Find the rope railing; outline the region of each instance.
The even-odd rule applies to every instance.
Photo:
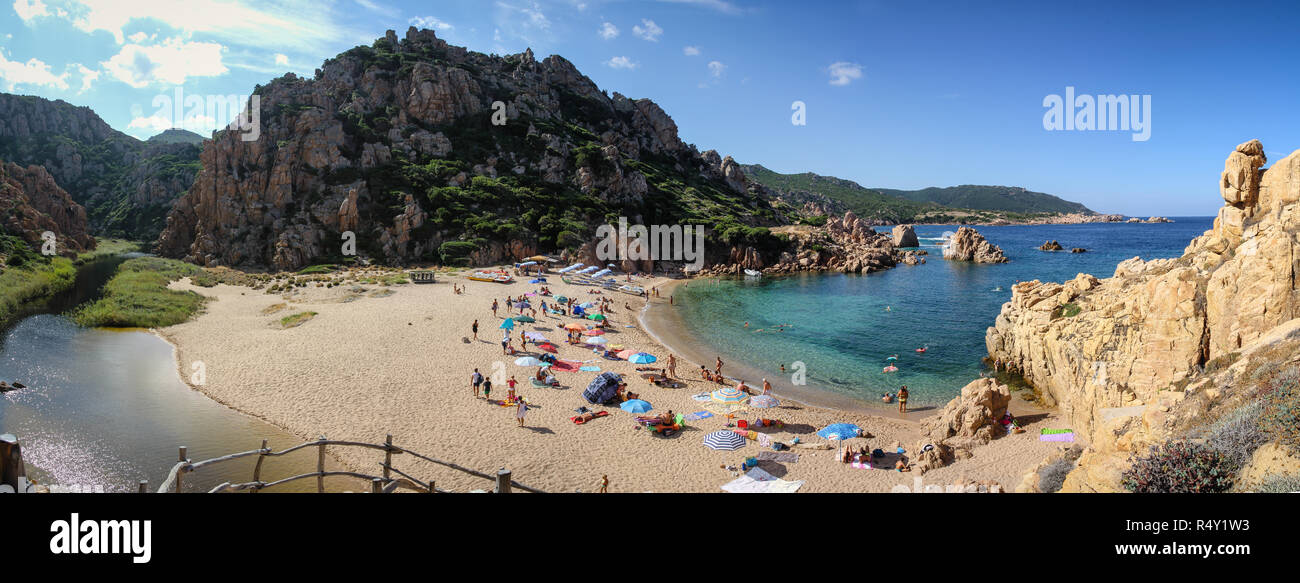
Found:
[[[184,476],[203,468],[238,459],[258,456],[251,481],[237,483],[225,482],[207,491],[213,493],[236,491],[257,492],[264,489],[304,479],[317,478],[317,492],[324,492],[324,478],[331,476],[347,476],[371,482],[371,493],[391,493],[400,488],[429,493],[449,493],[436,487],[434,480],[423,481],[395,467],[392,462],[392,455],[407,454],[415,458],[494,482],[496,493],[509,493],[516,489],[532,493],[546,493],[513,480],[510,471],[503,468],[495,474],[476,471],[457,464],[428,456],[394,445],[391,433],[383,444],[327,439],[323,436],[315,441],[306,442],[278,451],[273,451],[264,439],[260,448],[195,462],[188,459],[186,446],[179,447],[179,460],[170,470],[167,477],[158,489],[157,493],[181,492]],[[385,457],[379,464],[383,471],[381,476],[349,471],[325,471],[326,447],[357,447],[382,450]],[[310,447],[318,448],[317,470],[268,482],[261,479],[263,461],[269,457],[277,457]],[[140,492],[147,492],[147,482],[140,482]]]

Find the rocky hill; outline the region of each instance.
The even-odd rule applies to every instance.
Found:
[[[54,178],[41,166],[29,166],[25,168],[9,162],[0,162],[0,231],[21,238],[34,248],[38,249],[43,245],[42,233],[54,232],[57,252],[62,255],[74,255],[80,252],[94,249],[96,242],[88,233],[88,223],[85,209],[56,184]]]
[[[177,202],[158,245],[159,253],[207,265],[258,265],[288,270],[339,256],[344,232],[355,233],[358,255],[386,263],[429,261],[451,264],[490,263],[589,244],[597,226],[625,216],[630,224],[701,224],[709,228],[709,254],[724,261],[734,245],[768,247],[777,241],[763,226],[785,222],[784,210],[746,180],[738,164],[711,151],[701,152],[681,141],[671,118],[653,101],[606,94],[562,56],[536,60],[532,52],[493,57],[446,44],[430,30],[409,29],[401,40],[391,31],[372,45],[357,47],[326,61],[310,80],[289,74],[255,90],[260,99],[261,139],[245,142],[235,131],[220,132],[202,153],[202,169],[189,193]]]
[[[178,143],[196,145],[201,145],[205,138],[196,133],[182,129],[172,128],[164,131],[145,140],[150,143]]]
[[[153,240],[160,233],[172,202],[190,186],[198,169],[199,146],[190,143],[144,142],[114,130],[89,108],[28,96],[0,94],[0,158],[22,165],[39,165],[45,168],[58,184],[86,209],[92,231],[101,235]]]
[[[1300,150],[1264,169],[1267,161],[1261,143],[1255,140],[1241,144],[1229,155],[1219,184],[1224,203],[1210,231],[1192,241],[1181,258],[1145,261],[1135,257],[1118,265],[1110,279],[1081,274],[1066,283],[1023,282],[1013,286],[1013,295],[985,337],[990,356],[1001,365],[1020,374],[1043,394],[1044,401],[1057,404],[1076,432],[1086,436],[1098,448],[1084,455],[1079,465],[1094,468],[1074,474],[1066,483],[1076,490],[1115,489],[1128,456],[1159,435],[1167,436],[1183,399],[1197,401],[1200,413],[1187,413],[1190,419],[1214,409],[1219,399],[1245,390],[1240,383],[1213,384],[1206,374],[1229,366],[1300,315]],[[1210,397],[1189,399],[1196,389],[1213,390]],[[1274,370],[1285,362],[1275,360],[1258,364]]]

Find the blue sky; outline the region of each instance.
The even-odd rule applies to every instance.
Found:
[[[1092,2],[1074,5],[1051,2],[770,2],[754,0],[528,0],[411,2],[388,0],[0,0],[0,90],[88,105],[117,129],[145,138],[173,124],[169,116],[157,116],[156,96],[249,94],[252,87],[288,71],[310,76],[323,59],[412,24],[434,29],[449,42],[482,52],[508,54],[531,47],[539,57],[561,53],[604,89],[655,100],[674,118],[685,141],[782,172],[809,171],[851,179],[868,186],[898,188],[976,184],[1018,185],[1082,202],[1097,211],[1142,215],[1209,215],[1221,205],[1216,186],[1223,160],[1237,143],[1259,137],[1273,161],[1300,147],[1300,80],[1294,64],[1300,50],[1300,10],[1295,3],[1253,2],[1248,10],[1219,2]],[[1047,95],[1064,95],[1068,86],[1080,95],[1151,95],[1149,140],[1133,141],[1133,131],[1046,131],[1043,122]],[[205,134],[225,119],[194,119],[186,127]],[[806,126],[790,123],[795,100],[806,105]]]

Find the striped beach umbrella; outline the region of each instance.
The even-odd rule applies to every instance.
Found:
[[[732,431],[726,430],[720,430],[706,435],[703,440],[703,444],[710,449],[726,451],[731,451],[742,448],[746,443],[746,438]]]
[[[746,408],[750,399],[749,395],[741,391],[737,387],[721,387],[709,394],[709,400],[706,404],[706,408],[722,414],[731,414]]]
[[[584,332],[584,335],[591,336],[597,336],[604,335],[606,332],[600,329],[594,329],[592,330],[588,330]]]
[[[585,330],[585,326],[581,324],[577,323],[571,323],[564,326],[565,329],[572,330]]]
[[[779,406],[781,402],[771,395],[758,395],[751,398],[749,404],[755,408],[771,408]]]

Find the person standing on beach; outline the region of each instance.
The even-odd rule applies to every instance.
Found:
[[[492,384],[490,378],[485,378],[483,382],[483,391],[485,400],[490,400],[490,392]]]
[[[479,388],[485,378],[481,374],[477,368],[476,368],[472,374],[471,379],[474,397],[477,398],[478,396]]]
[[[517,410],[516,415],[518,426],[523,428],[526,413],[528,409],[528,407],[524,399],[520,398],[517,402]]]
[[[674,354],[670,353],[667,370],[670,378],[677,378],[676,368],[677,360]]]
[[[765,395],[769,394],[771,389],[771,385],[765,377],[762,381],[763,391],[762,389],[762,394]]]
[[[898,394],[899,405],[899,409],[900,413],[906,413],[906,405],[908,397],[908,391],[905,385],[901,387],[901,388]]]
[[[716,363],[715,372],[717,375],[721,375],[721,371],[724,364],[719,355],[716,359]]]
[[[508,392],[508,399],[513,401],[516,397],[516,388],[517,381],[513,375],[507,380]]]
[[[507,347],[510,341],[509,334],[509,330],[503,330],[503,337],[501,343],[503,351],[503,355],[507,353]]]
[[[607,475],[602,475],[602,479],[598,482],[599,488],[599,493],[608,493],[609,479]]]
[[[477,336],[477,332],[479,327],[478,320],[474,319],[472,326],[472,332],[474,340],[476,341],[478,340]]]
[[[495,317],[497,317],[497,314],[499,306],[498,302],[494,297],[493,302],[491,308]]]

